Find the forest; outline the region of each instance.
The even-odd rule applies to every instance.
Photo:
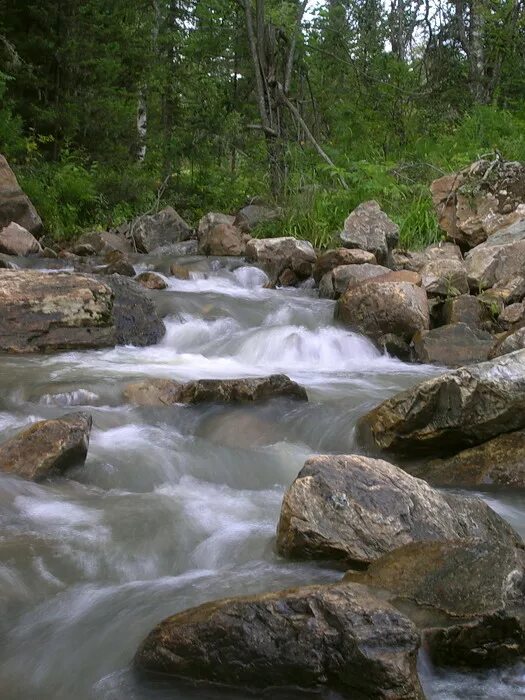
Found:
[[[525,24],[523,0],[287,0],[112,0],[0,0],[0,147],[42,217],[47,234],[66,241],[82,232],[115,226],[162,203],[171,205],[192,224],[208,211],[232,212],[255,197],[283,207],[283,220],[266,224],[264,235],[294,235],[324,247],[350,211],[363,200],[376,199],[401,228],[401,243],[413,248],[440,238],[428,189],[429,181],[495,151],[508,160],[525,160]]]

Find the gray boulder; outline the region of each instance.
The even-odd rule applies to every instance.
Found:
[[[421,383],[388,399],[360,419],[356,427],[358,441],[368,446],[394,452],[421,454],[449,453],[484,442],[500,434],[525,428],[525,350],[521,350],[497,359],[451,371]]]
[[[498,283],[505,282],[512,278],[521,276],[525,265],[525,218],[524,218],[492,235],[483,243],[469,251],[465,259],[468,278],[471,289],[476,292],[493,287]]]
[[[446,365],[450,367],[459,367],[488,360],[495,343],[493,336],[489,333],[478,328],[473,328],[463,323],[456,323],[438,327],[431,330],[418,332],[412,340],[413,352],[416,359],[423,363]]]
[[[313,274],[314,280],[318,283],[325,274],[340,266],[349,265],[376,264],[375,256],[371,253],[357,249],[338,248],[326,251],[319,255],[313,269]]]
[[[284,497],[277,532],[277,549],[282,555],[292,558],[342,560],[354,567],[363,568],[386,553],[411,542],[456,539],[471,537],[515,544],[520,542],[520,538],[504,520],[480,500],[437,491],[421,480],[384,461],[356,455],[310,457]]]
[[[399,228],[381,209],[376,201],[372,200],[361,204],[349,215],[345,221],[343,230],[339,236],[344,247],[364,250],[374,254],[378,263],[382,265],[391,266],[391,251],[397,244],[399,237]]]
[[[132,222],[127,232],[127,237],[138,252],[149,253],[158,248],[188,240],[192,235],[192,230],[172,207],[167,207],[156,214],[142,216]]]
[[[0,230],[0,253],[16,256],[26,257],[32,255],[42,255],[42,249],[36,238],[28,231],[17,223],[12,222],[7,226]]]
[[[316,257],[315,251],[309,242],[289,237],[258,239],[253,238],[247,243],[245,253],[247,261],[257,263],[268,273],[271,285],[281,284],[293,285],[311,276]]]

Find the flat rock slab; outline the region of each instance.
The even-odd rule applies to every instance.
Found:
[[[516,544],[522,540],[505,521],[480,500],[437,491],[421,480],[384,461],[356,455],[340,456],[327,455],[310,458],[284,496],[277,532],[277,550],[289,558],[342,560],[356,567],[365,567],[386,553],[411,542],[454,539],[473,537]]]
[[[115,274],[101,279],[87,274],[55,273],[51,274],[32,270],[0,270],[0,351],[17,353],[38,352],[109,347],[118,344],[148,345],[159,341],[165,331],[164,325],[157,315],[153,304],[139,284]]]
[[[525,553],[523,548],[492,541],[464,540],[459,541],[415,543],[395,550],[373,563],[366,572],[351,572],[344,577],[347,582],[358,582],[389,593],[388,599],[426,631],[424,638],[426,647],[437,664],[473,667],[507,663],[521,657],[525,649],[525,613],[523,592],[525,584]]]
[[[432,379],[423,382],[390,398],[368,413],[359,420],[356,428],[358,442],[372,448],[400,453],[418,455],[428,454],[432,456],[447,454],[484,442],[500,434],[525,428],[525,350],[521,350],[493,360],[451,371]]]
[[[376,699],[420,700],[424,698],[417,676],[415,665],[419,640],[415,626],[392,606],[382,601],[357,584],[312,586],[252,596],[219,600],[190,609],[165,619],[147,637],[136,654],[135,663],[140,669],[196,680],[250,688],[300,687],[305,689],[322,687],[341,691],[355,700]]]
[[[6,473],[13,474],[32,481],[39,481],[51,476],[62,474],[71,467],[82,465],[85,461],[88,450],[92,419],[88,413],[79,412],[65,415],[60,418],[40,421],[23,430],[14,437],[0,445],[0,470]]]
[[[146,406],[182,404],[193,404],[205,402],[245,402],[262,401],[277,397],[286,397],[308,401],[305,389],[284,375],[272,375],[264,378],[234,379],[218,379],[200,380],[184,383],[163,379],[150,379],[130,384],[126,386],[123,393],[125,399],[134,404]]]

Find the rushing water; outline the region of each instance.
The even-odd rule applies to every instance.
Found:
[[[333,324],[333,302],[319,300],[312,290],[264,290],[265,273],[236,263],[193,258],[179,261],[191,269],[191,280],[168,279],[169,289],[152,294],[168,328],[159,346],[66,353],[47,356],[0,357],[0,439],[7,438],[32,421],[80,409],[90,410],[94,423],[87,463],[63,479],[40,485],[0,475],[0,699],[5,700],[246,700],[257,696],[241,692],[188,687],[137,677],[130,664],[138,644],[154,625],[169,614],[214,598],[279,589],[291,585],[338,580],[342,573],[313,564],[291,563],[279,558],[274,551],[274,535],[283,493],[311,453],[355,451],[353,429],[357,417],[386,397],[438,371],[427,366],[411,366],[382,355],[365,339]],[[167,377],[179,380],[259,376],[282,371],[308,388],[309,404],[280,399],[259,406],[221,406],[134,408],[122,402],[122,386],[138,377]],[[437,671],[421,655],[420,672],[429,699],[525,697],[524,670],[517,667],[479,675]],[[491,505],[525,533],[525,497],[496,491],[484,494]],[[264,696],[297,700],[311,695],[293,691]],[[166,270],[162,261],[151,258],[142,268]]]

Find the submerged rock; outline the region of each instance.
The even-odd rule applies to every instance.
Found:
[[[344,247],[361,249],[373,253],[380,265],[392,266],[391,251],[397,244],[399,237],[399,228],[381,209],[376,201],[372,200],[361,204],[346,218],[340,238]]]
[[[157,316],[153,305],[140,286],[130,280],[114,275],[102,279],[84,274],[59,273],[49,274],[32,270],[0,270],[0,350],[19,353],[106,347],[121,344],[145,345],[157,342],[165,332],[164,324]]]
[[[516,544],[520,538],[505,521],[480,500],[437,491],[421,480],[384,461],[356,455],[330,456],[310,457],[284,497],[277,532],[277,548],[280,553],[290,558],[343,560],[357,567],[365,567],[385,553],[406,544],[419,541],[457,539],[472,537]]]
[[[17,223],[12,222],[7,226],[0,230],[0,253],[17,256],[26,257],[32,255],[41,255],[42,249],[36,238],[28,231]]]
[[[459,367],[488,360],[495,343],[493,336],[489,333],[480,329],[470,327],[462,322],[443,326],[427,331],[420,332],[415,335],[412,342],[415,356],[419,362],[446,365],[452,367]]]
[[[155,273],[150,271],[140,273],[134,280],[143,287],[147,289],[151,289],[160,290],[166,289],[168,285],[161,275]]]
[[[365,588],[356,584],[337,584],[299,588],[251,596],[218,600],[184,611],[164,620],[147,637],[136,654],[135,663],[140,669],[196,680],[250,688],[271,688],[291,686],[307,689],[323,687],[340,691],[353,698],[391,700],[422,700],[424,696],[416,673],[416,657],[419,641],[414,625],[393,607],[368,593]]]
[[[178,403],[184,403],[191,404],[205,402],[240,402],[263,401],[275,397],[288,397],[307,401],[307,395],[305,389],[284,375],[272,375],[268,377],[240,379],[206,379],[182,383],[167,379],[149,379],[127,385],[123,393],[126,400],[137,405],[172,405]]]
[[[39,216],[30,200],[21,188],[13,172],[4,156],[0,154],[0,228],[8,226],[11,222],[15,222],[26,229],[32,234],[38,235],[42,229],[42,222]]]
[[[0,445],[0,470],[33,481],[39,481],[51,476],[61,474],[71,467],[82,465],[86,459],[92,422],[91,415],[79,412],[68,414],[56,419],[40,421],[23,430],[14,437]]]
[[[356,432],[358,440],[363,444],[385,450],[404,453],[423,454],[449,454],[460,449],[481,443],[500,434],[525,428],[525,350],[521,350],[500,358],[455,370],[425,381],[390,398],[358,420]]]
[[[316,257],[315,251],[309,242],[288,237],[281,238],[251,239],[246,246],[246,259],[250,262],[255,262],[261,265],[270,278],[270,283],[273,285],[286,283],[287,285],[294,284],[311,276]]]
[[[424,644],[436,664],[472,667],[489,666],[509,662],[521,657],[525,650],[525,555],[523,548],[493,541],[464,540],[460,541],[415,543],[395,550],[373,563],[366,572],[351,572],[345,576],[345,581],[361,583],[390,593],[389,600],[425,630]]]
[[[416,476],[436,485],[445,486],[467,487],[491,484],[525,488],[525,430],[520,430],[498,436],[480,445],[466,449],[451,457],[423,462],[406,467],[410,472]]]

